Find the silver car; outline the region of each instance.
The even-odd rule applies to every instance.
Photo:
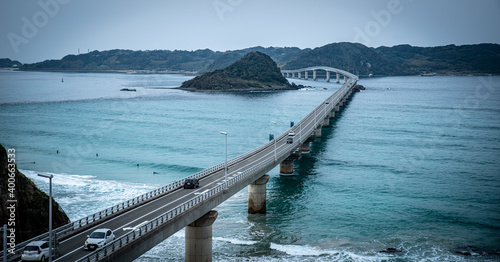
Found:
[[[84,244],[84,249],[87,250],[94,250],[102,247],[115,239],[115,235],[111,229],[103,228],[105,229],[98,229],[93,232],[89,236],[88,234],[87,239]]]
[[[24,247],[21,257],[22,261],[48,261],[49,255],[49,242],[47,241],[33,241]]]

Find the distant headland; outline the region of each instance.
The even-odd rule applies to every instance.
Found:
[[[269,56],[280,67],[284,69],[294,69],[317,65],[329,66],[346,70],[360,76],[385,76],[435,74],[457,75],[478,74],[500,74],[500,44],[453,45],[430,47],[417,47],[409,45],[401,45],[390,47],[371,48],[358,43],[341,42],[329,44],[312,49],[302,49],[295,47],[256,47],[222,52],[206,49],[193,51],[173,50],[153,50],[143,51],[121,50],[95,51],[77,55],[68,55],[58,60],[48,60],[41,62],[29,64],[25,64],[7,59],[0,59],[0,68],[17,68],[28,71],[117,72],[127,72],[166,73],[179,72],[197,74],[214,71],[229,66],[249,53],[258,51]]]

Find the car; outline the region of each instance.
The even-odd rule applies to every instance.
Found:
[[[290,132],[288,135],[286,142],[288,144],[292,144],[294,142],[294,138],[295,134],[294,132]]]
[[[94,250],[98,248],[100,248],[109,243],[115,239],[115,235],[111,229],[103,228],[102,229],[98,229],[94,231],[89,235],[87,235],[87,239],[84,244],[84,249],[87,250]]]
[[[35,241],[31,242],[25,246],[22,252],[21,259],[23,261],[48,261],[49,255],[49,242],[47,241]]]
[[[195,188],[199,187],[199,180],[195,178],[187,178],[189,179],[185,179],[184,184],[184,189],[189,188]]]

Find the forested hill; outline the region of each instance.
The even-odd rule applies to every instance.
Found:
[[[281,67],[285,69],[296,69],[311,66],[329,66],[344,69],[358,75],[415,75],[425,73],[450,74],[500,74],[500,44],[485,44],[456,46],[452,45],[433,47],[416,47],[408,45],[400,45],[392,47],[385,47],[371,48],[358,43],[351,43],[343,42],[330,44],[312,49],[301,49],[294,47],[254,47],[245,49],[220,52],[207,49],[192,51],[177,50],[173,51],[165,50],[143,51],[121,50],[95,51],[78,55],[68,55],[59,60],[47,60],[42,62],[22,65],[20,70],[53,71],[91,71],[132,70],[171,71],[209,72],[227,67],[248,53],[257,51],[269,56]],[[6,62],[6,67],[16,61],[1,59]]]
[[[196,91],[238,91],[261,90],[279,90],[294,89],[295,86],[290,85],[281,73],[275,62],[268,56],[260,52],[252,52],[247,54],[241,59],[224,69],[219,69],[196,77],[183,83],[181,88]]]
[[[59,60],[48,60],[36,63],[23,65],[21,70],[45,71],[98,71],[121,70],[142,70],[165,71],[179,71],[206,72],[224,68],[241,58],[247,53],[257,51],[269,55],[272,59],[278,63],[283,63],[310,49],[301,49],[294,47],[262,47],[259,46],[240,50],[221,52],[217,52],[207,49],[192,51],[177,50],[173,51],[165,50],[141,51],[121,50],[95,51],[78,55],[68,55]]]
[[[481,73],[500,74],[500,45],[496,44],[486,44],[457,46],[453,45],[434,47],[415,47],[408,45],[400,45],[392,47],[386,47],[370,48],[360,44],[354,43],[335,43],[316,48],[297,57],[285,65],[283,69],[296,69],[310,66],[319,65],[329,66],[344,69],[358,75],[412,75],[426,73],[451,74],[474,74]]]
[[[18,61],[13,60],[6,58],[2,58],[4,59],[0,59],[0,68],[18,68],[22,66],[22,65],[23,64]]]

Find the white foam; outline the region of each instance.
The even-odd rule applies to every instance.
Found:
[[[274,249],[288,254],[294,256],[311,256],[330,255],[334,255],[339,253],[339,251],[329,250],[325,250],[305,245],[306,246],[296,245],[286,245],[271,243],[271,249]]]
[[[352,252],[336,250],[327,250],[316,247],[305,245],[286,245],[271,243],[271,248],[285,253],[288,255],[299,258],[304,256],[313,257],[318,257],[317,261],[370,261],[368,262],[377,261],[387,261],[390,257],[378,255],[377,256],[367,255],[360,255],[352,253]]]
[[[97,179],[93,176],[88,176],[64,174],[60,174],[43,172],[43,174],[49,174],[53,175],[53,183],[52,188],[54,199],[59,203],[70,219],[72,221],[82,218],[102,210],[158,188],[158,185],[152,185],[119,181],[103,180]],[[20,170],[42,190],[48,194],[49,190],[49,183],[48,179],[37,176],[39,172],[28,170]]]
[[[259,242],[256,241],[246,240],[244,240],[233,238],[228,238],[218,237],[214,237],[213,240],[221,241],[226,242],[228,242],[232,244],[239,245],[253,245]]]

